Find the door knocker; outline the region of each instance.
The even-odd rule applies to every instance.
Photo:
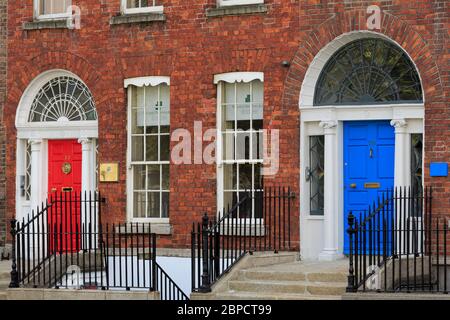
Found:
[[[72,167],[70,163],[66,162],[62,165],[62,172],[67,175],[71,173],[72,169]]]

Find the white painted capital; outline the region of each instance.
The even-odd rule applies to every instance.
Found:
[[[331,121],[323,121],[319,123],[319,126],[323,129],[325,134],[336,134],[336,132],[337,122],[333,120]]]
[[[43,140],[41,139],[31,139],[29,141],[31,148],[31,152],[40,152]]]
[[[91,150],[92,140],[93,139],[85,138],[79,138],[78,141],[82,146],[82,150],[85,151],[89,151]]]
[[[401,133],[405,132],[407,125],[407,121],[404,119],[394,119],[390,122],[391,126],[395,127],[397,133]]]

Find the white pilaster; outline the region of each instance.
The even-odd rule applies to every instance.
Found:
[[[42,156],[42,139],[36,139],[30,140],[31,150],[31,170],[30,185],[31,189],[30,204],[31,210],[35,210],[41,204],[42,198],[42,194],[43,190],[41,190],[42,180],[42,172],[41,168]]]
[[[78,139],[78,141],[82,146],[82,189],[83,193],[84,191],[88,192],[92,191],[91,180],[92,182],[91,175],[93,173],[91,161],[92,157],[92,140],[87,138],[82,138]]]
[[[324,247],[319,256],[319,260],[328,261],[335,260],[339,257],[338,252],[338,244],[336,241],[338,215],[338,196],[337,175],[338,171],[337,150],[337,121],[323,121],[318,125],[324,129],[325,141],[324,168]]]
[[[407,121],[404,119],[395,119],[390,122],[391,126],[395,127],[395,164],[394,185],[400,187],[408,185],[409,176],[409,149],[408,147],[409,137],[407,129]]]

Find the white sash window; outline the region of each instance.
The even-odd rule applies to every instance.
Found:
[[[35,16],[39,19],[50,19],[65,18],[69,17],[71,13],[67,10],[72,4],[72,0],[34,0]]]
[[[129,149],[130,189],[130,205],[133,219],[169,219],[169,178],[170,156],[170,91],[168,82],[157,82],[149,83],[134,81],[128,86],[129,104]]]
[[[122,2],[122,13],[124,14],[147,13],[163,13],[163,9],[162,0],[121,0]]]
[[[263,162],[263,77],[261,73],[236,73],[216,76],[216,81],[218,85],[218,129],[219,133],[218,172],[219,199],[218,204],[219,210],[231,206],[242,199],[246,192],[250,192],[253,199],[251,208],[246,212],[239,212],[239,218],[262,218],[262,210],[257,206],[259,202],[257,198],[262,188],[262,177],[261,173]]]

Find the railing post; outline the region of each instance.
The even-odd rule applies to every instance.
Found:
[[[220,225],[219,225],[214,228],[216,228],[215,233],[214,253],[214,262],[215,278],[217,278],[219,277],[221,273],[220,266],[220,236],[221,238],[220,231]]]
[[[203,262],[202,283],[200,288],[200,292],[204,293],[211,292],[211,286],[210,282],[208,253],[209,249],[208,247],[209,243],[208,238],[208,232],[209,219],[207,214],[206,212],[202,219],[202,258]]]
[[[151,256],[152,268],[152,289],[154,289],[150,291],[158,291],[157,269],[156,256],[156,234],[154,233],[153,232],[151,236],[152,248]]]
[[[355,285],[354,264],[353,260],[354,258],[353,251],[353,247],[354,235],[356,231],[354,227],[355,219],[355,217],[351,211],[348,217],[348,226],[347,232],[349,235],[349,266],[348,285],[346,289],[346,292],[356,292],[357,290],[356,283]]]
[[[14,218],[10,223],[11,228],[12,244],[12,253],[11,251],[12,259],[12,267],[10,275],[11,275],[11,281],[9,285],[9,288],[19,288],[19,280],[16,261],[16,232],[17,222]]]

